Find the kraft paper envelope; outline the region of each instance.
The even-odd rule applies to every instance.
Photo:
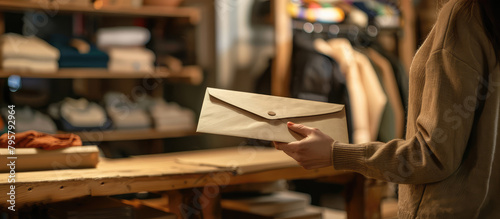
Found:
[[[198,132],[225,135],[265,140],[281,142],[290,142],[299,140],[304,137],[288,129],[286,123],[289,121],[317,128],[339,142],[348,143],[347,123],[346,123],[344,106],[336,104],[281,97],[249,93],[233,91],[211,88],[207,88],[197,129]]]

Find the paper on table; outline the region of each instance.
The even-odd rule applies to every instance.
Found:
[[[175,159],[178,163],[217,167],[222,168],[228,168],[240,174],[276,169],[282,168],[299,166],[297,162],[283,152],[272,148],[245,146],[241,146],[239,147],[235,147],[219,149],[205,150],[210,153],[196,153],[192,155],[187,154]]]

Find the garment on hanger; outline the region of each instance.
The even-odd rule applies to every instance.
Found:
[[[372,65],[369,59],[365,55],[358,51],[354,51],[354,57],[358,66],[360,75],[361,83],[363,84],[367,102],[368,106],[368,113],[370,137],[370,141],[375,141],[377,138],[379,132],[380,124],[385,108],[387,104],[387,97],[384,92],[382,86]]]
[[[296,98],[341,104],[345,105],[350,141],[352,141],[352,134],[351,129],[352,125],[350,104],[345,77],[341,71],[338,63],[330,57],[317,51],[314,47],[313,42],[308,34],[303,32],[294,33],[291,73],[291,96]]]
[[[339,38],[329,39],[328,43],[330,46],[329,53],[340,65],[341,70],[345,75],[347,88],[349,93],[350,99],[353,124],[353,143],[363,143],[371,141],[371,136],[369,118],[369,111],[366,93],[361,77],[361,74],[357,62],[356,62],[354,50],[347,39]],[[319,45],[327,43],[321,39],[315,39],[315,48],[322,50],[318,47],[327,47]]]
[[[392,67],[396,81],[398,85],[398,88],[403,106],[404,106],[405,114],[406,115],[407,110],[408,102],[409,80],[407,71],[404,66],[402,62],[396,57],[392,54],[388,52],[384,49],[382,47],[379,43],[375,42],[371,42],[370,48],[374,49],[376,51],[384,57],[389,61]],[[406,120],[406,116],[405,117],[405,122]]]
[[[25,132],[20,132],[16,133],[16,141],[15,148],[38,148],[46,150],[53,150],[58,149],[75,146],[81,146],[82,144],[81,138],[77,135],[73,134],[58,134],[52,135],[44,133],[33,131],[29,131]],[[8,148],[8,134],[6,133],[0,136],[0,148]]]
[[[381,118],[379,132],[376,140],[379,141],[386,142],[391,140],[395,138],[396,134],[395,120],[393,108],[390,101],[387,101],[387,103],[385,107]],[[382,81],[382,70],[372,61],[374,60],[370,60],[373,68],[377,74],[377,77],[382,86],[384,93],[387,97],[387,91]]]
[[[373,49],[369,48],[366,50],[368,55],[373,61],[381,70],[383,82],[385,88],[387,92],[388,98],[391,103],[394,112],[396,131],[396,138],[402,138],[404,134],[404,130],[405,122],[404,118],[405,116],[403,105],[401,101],[401,97],[398,90],[398,86],[391,66],[388,60],[386,59],[380,54]]]

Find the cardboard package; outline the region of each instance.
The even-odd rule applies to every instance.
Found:
[[[317,128],[339,142],[348,143],[348,139],[347,124],[345,116],[345,109],[343,105],[313,101],[257,94],[233,91],[211,88],[207,88],[197,129],[198,132],[225,135],[281,142],[290,142],[299,140],[304,137],[287,129],[287,122],[289,121],[311,127]]]

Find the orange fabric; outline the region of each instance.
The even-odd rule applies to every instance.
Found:
[[[82,144],[81,138],[77,135],[73,134],[58,134],[52,135],[35,131],[28,131],[24,132],[15,134],[15,145],[12,145],[16,148],[38,148],[46,150],[52,150],[64,148],[74,146],[81,146]],[[9,139],[7,133],[0,136],[0,148],[7,148]]]

